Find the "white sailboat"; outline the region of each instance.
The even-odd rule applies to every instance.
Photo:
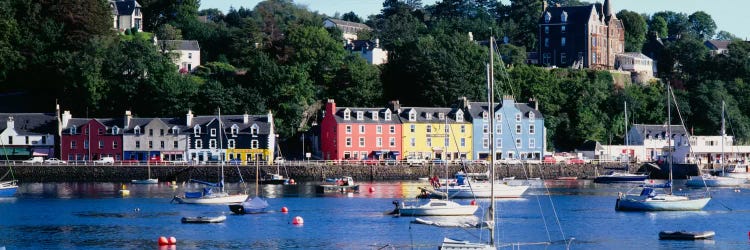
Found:
[[[8,170],[4,175],[0,177],[0,197],[13,197],[16,195],[18,187],[17,182],[17,181],[13,175],[13,171],[12,167],[8,164],[9,162],[6,155],[6,157],[5,161],[8,168]],[[11,176],[9,180],[3,181],[9,174]],[[4,145],[1,145],[2,149],[4,149]]]
[[[667,183],[667,193],[656,193],[653,187],[644,187],[639,195],[631,194],[625,194],[619,193],[615,206],[615,210],[638,211],[679,211],[702,210],[711,199],[708,195],[700,197],[691,197],[683,195],[674,195],[671,183],[673,179],[672,158],[672,145],[671,136],[667,136],[669,155],[667,159],[669,167],[669,180]],[[668,131],[668,135],[672,135],[671,126],[671,87],[667,85],[667,104],[668,118],[667,123]]]
[[[720,175],[716,176],[708,174],[704,174],[700,176],[690,176],[686,184],[687,186],[694,187],[735,187],[745,183],[747,179],[743,178],[734,178],[726,176],[725,167],[724,162],[725,164],[726,159],[724,151],[725,137],[726,133],[725,126],[725,104],[722,100],[722,108],[721,147],[722,153],[720,162],[721,170]]]
[[[182,196],[175,196],[172,200],[182,204],[221,204],[240,203],[248,199],[248,194],[230,194],[224,191],[224,168],[225,162],[224,155],[219,153],[221,157],[220,162],[220,178],[219,183],[213,183],[197,180],[190,180],[191,182],[200,183],[209,186],[198,192],[187,192]],[[219,109],[218,117],[219,127],[219,150],[223,149],[223,123],[221,119],[221,114]],[[214,191],[213,187],[218,187],[218,191]]]
[[[403,202],[393,201],[396,208],[391,214],[398,214],[402,216],[463,216],[474,215],[478,208],[476,205],[463,205],[455,202],[448,199],[449,196],[445,196],[444,199],[429,199],[428,201],[415,204],[407,204]],[[446,186],[448,186],[448,179],[445,179]],[[447,175],[447,164],[445,168]]]
[[[132,180],[131,183],[134,184],[158,184],[158,178],[151,178],[151,174],[150,165],[147,160],[148,178],[144,180]]]

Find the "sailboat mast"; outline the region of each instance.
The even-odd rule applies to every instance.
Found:
[[[489,145],[491,149],[490,166],[489,172],[491,185],[490,194],[490,202],[488,216],[490,220],[490,224],[488,225],[489,233],[490,245],[495,246],[495,240],[494,230],[495,222],[495,197],[494,193],[495,171],[495,165],[494,163],[496,155],[495,151],[494,138],[495,127],[494,123],[495,119],[494,104],[494,37],[491,36],[489,45],[490,49],[489,85],[488,92],[488,97],[490,121]]]
[[[667,134],[668,148],[667,148],[669,152],[667,160],[669,165],[669,179],[670,183],[673,179],[672,158],[672,141],[671,134],[672,136],[671,125],[671,86],[670,87],[668,82],[667,85],[667,108],[668,112],[667,129]],[[673,190],[672,185],[669,185],[670,190],[669,194],[673,194]]]
[[[222,155],[223,143],[223,139],[222,135],[223,129],[221,118],[221,114],[220,107],[218,109],[219,135],[219,150],[220,164],[221,168],[219,169],[221,170],[220,177],[221,175],[220,182],[220,189],[223,194],[224,191],[224,160],[225,155]]]
[[[720,162],[722,171],[722,176],[724,176],[724,163],[726,159],[725,156],[724,146],[725,142],[725,103],[722,99],[722,109],[721,116],[722,114],[721,133],[721,147],[722,153]]]
[[[627,113],[627,103],[625,100],[624,105],[624,112],[625,120],[624,124],[625,128],[624,132],[625,134],[626,154],[628,155],[628,161],[630,161],[630,152],[628,147],[629,147],[628,129],[628,122],[629,124]]]

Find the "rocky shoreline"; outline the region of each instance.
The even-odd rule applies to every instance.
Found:
[[[314,181],[332,177],[349,176],[361,181],[404,180],[415,180],[419,178],[437,175],[443,177],[447,173],[452,175],[462,169],[459,165],[334,165],[312,164],[302,165],[296,164],[278,167],[281,174],[292,178],[298,181]],[[148,166],[142,165],[98,165],[94,166],[80,165],[55,165],[51,166],[31,165],[18,165],[13,167],[15,178],[22,182],[125,182],[135,179],[145,179],[148,175]],[[564,164],[542,165],[523,165],[496,166],[496,172],[499,177],[533,178],[552,179],[560,177],[576,177],[580,179],[593,179],[596,175],[605,173],[607,167],[623,167],[623,164],[580,164],[572,165]],[[160,165],[151,167],[151,176],[162,181],[185,181],[191,179],[216,180],[220,174],[219,166]],[[246,181],[255,179],[256,171],[256,166],[232,166],[224,166],[226,182],[236,182],[240,180],[240,175]],[[258,166],[261,178],[265,173],[276,173],[278,166],[272,165]],[[487,172],[487,167],[482,165],[471,165],[466,167],[468,172]],[[630,164],[629,172],[638,171],[639,165]]]

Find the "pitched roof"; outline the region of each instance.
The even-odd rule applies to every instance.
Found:
[[[136,2],[138,1],[132,0],[117,0],[115,3],[116,8],[118,15],[132,15],[136,7],[140,7],[142,6]]]
[[[646,124],[634,124],[632,129],[637,131],[645,136],[650,135],[650,137],[665,136],[667,133],[668,126],[665,124],[652,125]],[[688,135],[687,131],[684,126],[680,125],[671,125],[672,134],[683,135]]]
[[[649,57],[639,52],[625,52],[627,53],[622,53],[615,55],[618,56],[625,56],[629,57],[642,59],[647,60],[654,60]]]
[[[482,112],[489,111],[488,107],[490,103],[486,102],[469,102],[470,109],[469,107],[469,112],[472,118],[476,118],[483,119]],[[522,113],[524,117],[528,118],[530,113],[534,114],[535,119],[543,119],[544,117],[542,113],[529,105],[528,103],[514,103],[515,107]],[[502,107],[502,103],[496,103],[495,111],[499,111]]]
[[[237,125],[240,133],[250,133],[253,124],[256,124],[258,127],[258,134],[269,134],[271,131],[271,122],[268,121],[268,115],[248,115],[248,123],[244,123],[244,115],[222,115],[221,117],[223,130],[229,131],[233,125]],[[197,125],[204,127],[217,121],[219,116],[194,116],[191,128]]]
[[[197,40],[157,40],[160,49],[165,51],[174,50],[189,50],[198,51],[201,49]]]
[[[728,49],[728,45],[733,41],[727,40],[708,40],[704,42],[704,45],[708,47],[709,49],[714,50],[724,50]]]
[[[412,110],[417,113],[416,122],[431,123],[439,123],[444,122],[453,123],[457,123],[456,118],[456,113],[459,109],[436,107],[402,107],[400,115],[402,122],[409,122],[409,114]],[[463,118],[463,122],[470,122],[465,112],[464,111]],[[440,119],[439,115],[442,113],[446,119]],[[428,120],[428,115],[432,117]]]
[[[400,123],[398,116],[395,112],[391,111],[391,121],[385,119],[385,115],[387,108],[370,108],[348,107],[337,107],[334,114],[337,123],[370,123],[377,124],[375,123],[386,124],[393,124]],[[347,109],[350,111],[350,120],[344,120],[344,114]],[[357,120],[357,112],[363,112],[363,120]],[[372,112],[377,112],[377,120],[373,119]]]
[[[14,129],[17,133],[25,135],[57,134],[57,119],[55,113],[0,113],[0,132],[4,131],[7,127],[7,122],[9,117],[13,117],[14,121]]]
[[[572,24],[583,24],[588,23],[589,18],[592,14],[595,9],[592,5],[586,5],[584,6],[577,6],[555,7],[548,7],[546,11],[543,13],[538,22],[541,24],[545,23],[545,17],[546,13],[550,13],[551,17],[549,23],[562,23],[561,16],[562,12],[566,12],[568,16],[565,23]]]
[[[327,20],[331,21],[332,22],[338,26],[343,26],[352,27],[356,29],[363,29],[370,30],[372,29],[368,26],[364,24],[360,23],[347,21],[339,19],[328,18]]]

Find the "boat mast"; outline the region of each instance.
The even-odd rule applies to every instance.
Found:
[[[222,154],[223,144],[223,139],[222,134],[223,128],[221,119],[221,115],[220,106],[218,109],[219,135],[219,153],[221,170],[220,177],[221,175],[220,182],[220,190],[223,194],[224,190],[224,161],[225,155]]]
[[[722,153],[720,163],[722,171],[722,176],[724,176],[725,175],[724,170],[724,163],[726,159],[725,156],[724,146],[725,142],[725,103],[722,99],[722,111],[721,116],[722,114],[721,133],[721,147]]]
[[[625,134],[626,154],[628,155],[628,160],[630,163],[630,156],[629,145],[628,130],[627,128],[629,123],[627,113],[627,103],[625,100],[624,105],[624,112],[625,120],[624,124],[625,128],[624,132]]]
[[[669,152],[667,160],[669,165],[669,179],[670,183],[673,179],[672,158],[672,142],[671,137],[672,133],[671,126],[671,95],[670,90],[671,92],[671,87],[668,82],[667,85],[667,108],[668,112],[667,129],[667,134],[668,148],[667,148]],[[672,185],[669,185],[669,193],[670,195],[674,192],[673,191]]]
[[[494,46],[494,37],[491,36],[489,45],[490,49],[489,80],[488,78],[489,87],[488,89],[489,123],[490,128],[489,139],[489,145],[491,149],[490,166],[489,172],[491,185],[490,192],[490,202],[488,216],[490,220],[488,225],[489,233],[490,245],[495,246],[495,240],[494,230],[495,222],[495,197],[494,193],[495,171],[494,172],[495,165],[494,163],[496,155],[495,156],[494,133],[495,132],[494,123],[495,118],[494,111]]]

